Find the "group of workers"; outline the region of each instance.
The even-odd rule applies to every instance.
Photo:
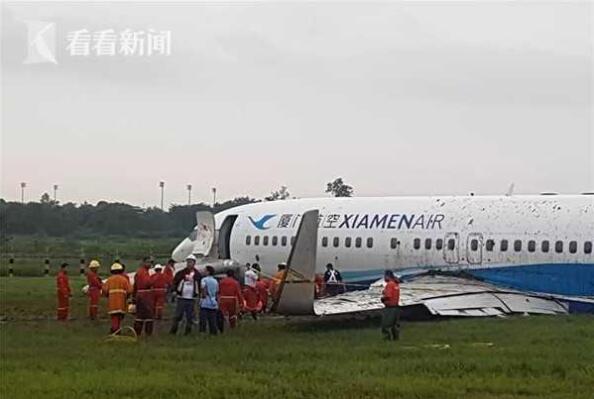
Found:
[[[186,257],[186,266],[176,273],[174,260],[170,259],[164,267],[159,264],[153,265],[151,257],[145,257],[136,272],[132,285],[122,262],[113,263],[110,268],[111,276],[103,282],[98,273],[101,264],[95,260],[89,262],[87,276],[88,315],[91,320],[97,320],[100,296],[107,297],[107,306],[111,321],[110,334],[120,333],[123,317],[128,313],[135,313],[134,330],[137,336],[145,335],[150,336],[153,332],[155,319],[162,319],[164,306],[168,299],[176,303],[170,333],[176,334],[180,324],[185,317],[185,334],[190,334],[195,320],[195,302],[199,303],[198,323],[200,332],[208,332],[213,335],[223,332],[226,324],[233,330],[242,314],[250,314],[255,321],[259,314],[267,311],[270,297],[275,298],[287,271],[285,263],[279,264],[276,274],[269,279],[264,277],[258,264],[247,264],[242,286],[233,269],[227,269],[225,277],[219,280],[215,276],[215,268],[206,265],[206,276],[198,272],[194,255]],[[382,332],[387,340],[397,340],[399,336],[399,325],[400,311],[398,306],[400,293],[399,281],[391,271],[386,271],[384,277],[386,283],[381,299],[385,307],[382,316]],[[316,296],[331,296],[346,291],[340,272],[328,263],[325,274],[316,279]],[[57,318],[62,321],[68,320],[69,310],[69,300],[72,295],[67,273],[67,263],[63,263],[57,276],[57,295],[58,299]]]

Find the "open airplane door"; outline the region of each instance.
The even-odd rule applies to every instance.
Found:
[[[196,214],[196,230],[197,234],[192,253],[198,257],[205,257],[209,255],[215,239],[215,219],[213,214],[209,211],[198,211]]]
[[[274,305],[272,310],[282,314],[299,315],[314,315],[314,292],[315,288],[314,283],[316,262],[318,221],[319,214],[318,210],[312,210],[304,213],[301,219],[300,225],[288,260],[287,269],[279,287]]]

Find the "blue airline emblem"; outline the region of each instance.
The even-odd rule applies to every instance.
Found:
[[[267,214],[269,215],[265,215],[259,219],[255,221],[252,217],[248,216],[249,220],[250,220],[254,227],[260,230],[265,230],[269,228],[264,225],[268,222],[268,221],[276,216],[277,215],[271,214]]]

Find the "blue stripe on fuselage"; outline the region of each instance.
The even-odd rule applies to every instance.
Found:
[[[528,291],[560,295],[577,296],[594,296],[594,264],[566,263],[562,264],[540,264],[486,267],[481,268],[455,267],[439,268],[423,267],[396,269],[395,272],[400,275],[407,275],[439,269],[450,272],[455,271],[462,271],[492,284],[522,291]],[[358,271],[347,271],[341,272],[346,283],[368,284],[382,278],[384,269],[370,269]]]

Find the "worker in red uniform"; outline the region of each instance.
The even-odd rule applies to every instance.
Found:
[[[175,287],[173,286],[173,282],[175,274],[175,260],[169,259],[164,268],[163,273],[166,277],[166,279],[168,286],[168,293],[167,291],[168,302],[172,302],[175,297]]]
[[[264,313],[267,311],[269,292],[269,285],[267,280],[262,276],[260,267],[257,263],[252,267],[258,275],[258,279],[256,283],[256,290],[258,298],[258,310],[260,313]]]
[[[103,285],[102,290],[104,296],[108,297],[108,313],[111,319],[111,323],[110,334],[119,334],[122,322],[128,309],[127,302],[128,297],[132,294],[132,287],[129,278],[124,272],[124,266],[116,261],[110,268],[111,275]]]
[[[58,272],[56,281],[57,283],[57,297],[58,301],[57,312],[57,319],[60,321],[64,321],[68,320],[69,310],[69,300],[71,296],[71,291],[69,283],[69,280],[66,269],[68,265],[67,263],[63,263],[60,267],[60,271]]]
[[[91,320],[97,320],[99,301],[101,295],[102,283],[101,279],[98,274],[98,270],[101,264],[96,260],[92,260],[88,266],[89,270],[86,276],[87,280],[88,288],[87,294],[89,298],[89,302],[88,315]]]
[[[228,270],[226,273],[226,277],[219,282],[219,308],[223,316],[224,320],[227,320],[230,328],[232,329],[236,327],[237,323],[237,319],[243,303],[243,298],[240,285],[236,278],[233,270]]]
[[[258,304],[258,295],[256,287],[258,278],[258,273],[253,269],[259,265],[255,264],[251,266],[246,265],[247,269],[244,275],[244,285],[243,289],[244,307],[244,312],[249,312],[254,320],[257,320]]]
[[[400,311],[399,306],[400,290],[400,286],[398,278],[393,273],[390,269],[384,272],[384,279],[386,283],[383,291],[381,300],[385,307],[382,314],[382,319],[381,330],[386,340],[399,340],[399,323]]]
[[[157,264],[153,267],[154,273],[151,277],[151,283],[153,291],[154,303],[154,311],[155,319],[162,320],[163,311],[166,297],[169,285],[167,276],[163,272],[163,265]]]
[[[147,336],[152,336],[154,319],[154,298],[151,277],[149,271],[152,263],[149,257],[143,258],[141,266],[137,270],[134,277],[134,301],[136,308],[136,316],[134,324],[134,329],[137,335],[141,337],[143,330]]]

